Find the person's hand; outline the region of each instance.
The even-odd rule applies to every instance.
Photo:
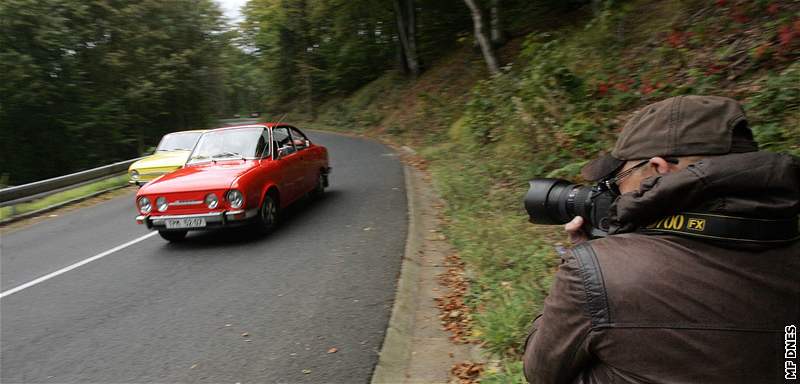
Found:
[[[574,245],[576,245],[589,240],[587,234],[583,231],[582,227],[583,223],[583,218],[579,216],[576,216],[568,223],[564,227],[569,237],[570,242]]]

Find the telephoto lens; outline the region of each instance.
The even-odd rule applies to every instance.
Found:
[[[600,183],[591,187],[572,183],[563,179],[542,178],[529,181],[529,189],[524,202],[531,223],[548,225],[561,224],[566,224],[576,216],[584,217],[584,230],[591,238],[604,237],[609,229],[608,216],[610,207],[616,197],[604,184]]]
[[[557,224],[564,224],[570,221],[576,216],[585,216],[588,220],[585,204],[591,191],[590,187],[574,184],[568,181],[560,179],[542,178],[529,181],[529,190],[525,198],[525,206],[529,215],[530,223],[552,225]]]

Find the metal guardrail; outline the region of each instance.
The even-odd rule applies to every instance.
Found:
[[[137,158],[119,162],[104,166],[75,173],[22,185],[0,189],[0,207],[17,204],[48,196],[48,195],[59,192],[69,187],[73,187],[85,183],[94,181],[126,172],[130,164],[142,158]]]

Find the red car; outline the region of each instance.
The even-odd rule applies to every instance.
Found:
[[[304,195],[321,195],[327,186],[330,171],[327,148],[312,143],[299,129],[286,124],[264,123],[211,130],[201,136],[183,168],[158,178],[142,187],[136,195],[136,204],[140,214],[135,220],[158,232],[167,241],[181,241],[189,230],[201,230],[250,224],[263,233],[269,233],[276,225],[279,211]]]

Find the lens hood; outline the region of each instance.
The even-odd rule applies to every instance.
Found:
[[[543,224],[547,225],[562,224],[569,222],[572,218],[567,209],[566,205],[568,193],[577,185],[565,180],[550,178],[533,179],[529,183],[529,188],[524,201],[526,209],[529,215],[530,222],[537,224]]]

